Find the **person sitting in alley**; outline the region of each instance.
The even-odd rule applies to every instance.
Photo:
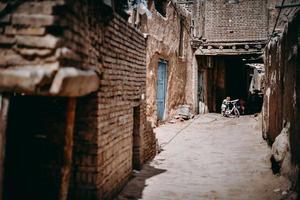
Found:
[[[228,110],[230,103],[231,99],[228,95],[226,98],[226,99],[223,100],[221,107],[221,113],[224,114],[226,110],[227,108]]]

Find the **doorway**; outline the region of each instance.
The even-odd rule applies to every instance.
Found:
[[[136,170],[140,170],[141,169],[140,154],[140,117],[140,106],[137,106],[133,108],[133,135],[132,142],[133,140],[132,157],[132,168]]]
[[[225,62],[226,64],[226,95],[231,97],[231,99],[247,99],[249,88],[249,82],[248,80],[250,76],[248,73],[247,67],[243,62],[241,57],[227,57]]]
[[[197,94],[198,110],[199,114],[203,114],[207,113],[208,108],[207,107],[205,100],[205,93],[204,95],[205,90],[204,85],[205,87],[204,78],[204,73],[206,73],[202,70],[198,70],[198,89]]]
[[[163,60],[160,60],[158,64],[157,81],[157,114],[158,120],[162,120],[164,119],[165,107],[166,99],[167,81],[167,62]]]
[[[60,171],[62,163],[63,141],[65,126],[65,118],[67,106],[67,98],[42,97],[32,96],[25,96],[17,95],[10,98],[6,136],[6,150],[4,174],[4,200],[10,200],[29,199],[34,200],[38,199],[51,200],[57,199],[60,185]]]

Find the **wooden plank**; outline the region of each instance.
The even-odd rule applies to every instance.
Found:
[[[66,126],[64,138],[63,159],[63,163],[61,169],[61,182],[59,194],[59,200],[67,200],[70,181],[70,179],[72,171],[72,165],[73,145],[73,137],[75,118],[76,102],[76,98],[69,98],[68,102],[66,120]]]
[[[5,156],[6,138],[6,133],[7,117],[9,105],[9,98],[0,94],[0,200],[2,200],[3,194],[3,188],[4,170],[4,162]]]

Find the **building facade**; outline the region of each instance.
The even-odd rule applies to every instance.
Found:
[[[175,2],[166,0],[162,1],[151,1],[151,0],[146,3],[148,8],[151,13],[151,17],[142,16],[140,22],[140,29],[147,38],[147,53],[146,62],[147,68],[146,87],[147,119],[152,122],[152,126],[156,126],[158,121],[164,121],[173,116],[177,107],[184,104],[188,104],[190,98],[187,94],[190,89],[192,84],[192,80],[191,76],[192,72],[192,56],[193,54],[190,42],[191,39],[190,26],[191,17],[190,12]]]
[[[212,0],[208,1],[196,0],[193,5],[192,28],[193,39],[192,43],[194,50],[194,77],[193,101],[194,109],[200,113],[211,112],[219,112],[222,100],[227,96],[236,99],[242,99],[247,100],[253,69],[247,67],[247,63],[262,63],[262,58],[260,58],[263,52],[263,48],[266,43],[268,36],[268,16],[267,1],[263,0],[239,1],[230,0],[226,1],[222,0]]]

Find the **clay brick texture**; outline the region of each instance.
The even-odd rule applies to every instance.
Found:
[[[204,10],[205,14],[204,18],[205,22],[204,30],[204,38],[208,41],[217,42],[238,41],[249,41],[266,40],[267,36],[267,28],[268,24],[267,11],[267,4],[266,0],[239,0],[238,3],[231,3],[227,0],[213,0],[209,1],[204,1]]]
[[[121,189],[130,176],[133,168],[137,169],[148,160],[154,157],[156,150],[156,139],[151,127],[146,120],[146,104],[145,100],[146,92],[146,40],[140,32],[131,26],[121,17],[110,8],[97,1],[54,0],[56,1],[25,1],[9,10],[0,20],[0,68],[31,66],[38,66],[47,67],[55,65],[62,67],[72,67],[84,70],[93,70],[99,75],[101,83],[99,91],[84,97],[78,98],[76,114],[73,169],[69,194],[69,199],[108,199]]]

